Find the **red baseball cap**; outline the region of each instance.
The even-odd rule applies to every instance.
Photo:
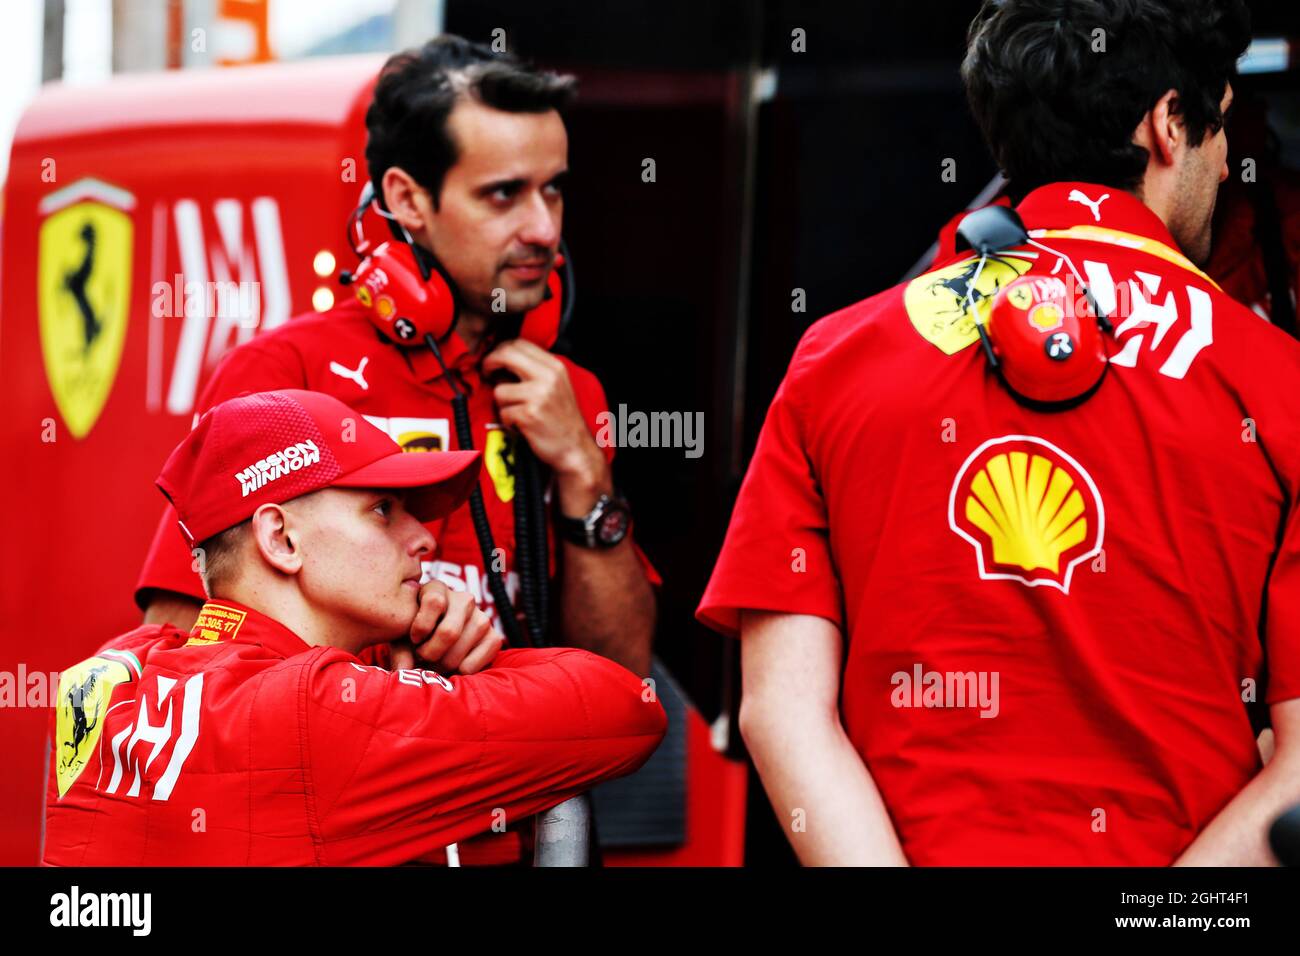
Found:
[[[283,502],[326,487],[351,488],[410,489],[405,498],[406,509],[424,523],[453,511],[467,499],[479,477],[480,455],[476,450],[406,454],[396,442],[352,408],[325,393],[288,389],[246,394],[218,404],[204,414],[168,458],[156,483],[177,511],[181,530],[191,545],[247,520],[262,504]]]

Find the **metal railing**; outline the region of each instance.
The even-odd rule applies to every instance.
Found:
[[[537,815],[534,860],[534,867],[584,867],[589,866],[592,812],[591,798],[589,794],[581,794]]]

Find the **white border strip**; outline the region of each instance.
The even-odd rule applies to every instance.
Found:
[[[87,177],[77,181],[42,198],[38,205],[38,211],[43,217],[84,199],[95,199],[127,212],[133,211],[136,204],[135,196],[126,190],[91,177]]]

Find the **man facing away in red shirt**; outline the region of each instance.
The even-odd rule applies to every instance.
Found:
[[[667,723],[661,706],[634,675],[613,662],[578,649],[508,650],[472,597],[433,580],[421,586],[421,561],[436,545],[425,524],[459,507],[479,477],[478,452],[406,455],[392,439],[335,398],[309,391],[281,390],[233,398],[206,412],[168,460],[157,482],[174,507],[186,543],[203,547],[206,602],[189,634],[169,624],[145,625],[114,640],[62,675],[48,780],[44,862],[55,865],[233,865],[394,864],[412,861],[471,835],[497,830],[640,766],[659,743]],[[365,667],[356,655],[368,647],[400,639],[433,670]]]
[[[776,813],[804,864],[1247,864],[1275,863],[1265,838],[1272,819],[1300,798],[1300,415],[1295,394],[1300,346],[1224,294],[1203,271],[1218,183],[1228,176],[1222,114],[1231,106],[1233,66],[1250,38],[1244,7],[1237,1],[987,0],[971,27],[963,74],[972,108],[1004,173],[1026,236],[999,245],[996,259],[953,252],[931,272],[825,318],[808,329],[770,408],[698,616],[742,641],[741,729]],[[1067,282],[1085,285],[1101,314],[1096,388],[1068,407],[1036,405],[1012,394],[1012,352],[995,369],[979,339],[1005,331],[1043,340],[1020,360],[1072,361],[1061,310],[1019,306]],[[1277,747],[1265,766],[1255,745],[1258,706],[1267,705]]]

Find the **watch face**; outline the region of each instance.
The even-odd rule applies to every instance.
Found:
[[[611,546],[620,542],[627,533],[629,521],[629,514],[624,508],[617,506],[610,506],[601,517],[595,529],[596,537],[601,544]]]

